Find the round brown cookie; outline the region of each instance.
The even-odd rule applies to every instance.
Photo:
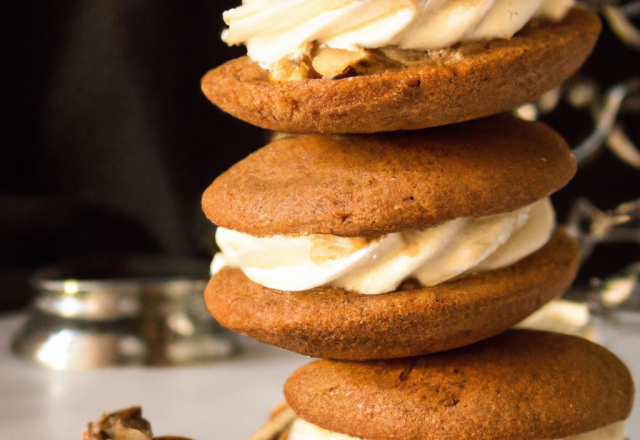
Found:
[[[458,48],[449,50],[447,56],[422,68],[334,80],[313,79],[278,82],[268,80],[268,73],[247,57],[233,60],[207,73],[202,80],[202,90],[211,101],[227,112],[252,124],[271,130],[293,133],[365,133],[400,130],[412,130],[463,121],[498,113],[530,101],[558,85],[576,71],[592,50],[601,27],[598,16],[585,10],[574,8],[562,22],[528,26],[510,40],[496,39],[486,42],[465,43]]]
[[[509,267],[475,274],[436,285],[378,295],[364,295],[329,286],[324,286],[300,292],[286,292],[267,288],[251,281],[238,269],[226,267],[213,276],[205,291],[205,300],[210,311],[222,325],[260,341],[314,357],[358,360],[398,358],[442,351],[470,344],[502,332],[520,321],[549,301],[564,292],[574,278],[578,264],[578,248],[560,228],[542,249]]]
[[[294,373],[285,384],[285,397],[296,413],[304,419],[323,428],[366,439],[409,440],[452,439],[473,439],[528,440],[557,439],[590,431],[628,418],[633,403],[634,385],[628,369],[617,357],[604,348],[581,338],[553,333],[521,330],[513,330],[474,345],[435,355],[390,361],[354,362],[320,360],[303,367]]]
[[[212,183],[203,196],[203,209],[209,219],[220,226],[257,236],[280,234],[331,234],[343,236],[379,235],[433,225],[460,217],[479,217],[512,211],[537,201],[564,186],[576,174],[575,160],[563,139],[544,123],[524,121],[505,114],[429,130],[361,135],[313,135],[293,136],[277,140],[236,164]]]

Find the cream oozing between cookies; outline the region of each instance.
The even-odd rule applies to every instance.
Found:
[[[292,425],[288,436],[288,440],[365,440],[363,439],[323,429],[300,418],[297,418]],[[558,440],[625,440],[625,429],[624,422],[617,422],[592,431],[564,438]]]
[[[226,266],[240,268],[249,279],[266,287],[286,291],[302,291],[327,284],[364,294],[380,294],[395,291],[403,281],[412,278],[424,286],[432,286],[472,272],[492,270],[508,266],[537,251],[548,242],[555,226],[555,215],[548,197],[513,212],[477,218],[458,218],[432,227],[388,234],[381,237],[341,237],[330,235],[283,236],[257,237],[219,227],[216,237],[221,252],[216,255],[212,264],[212,274]]]
[[[242,6],[225,12],[223,16],[229,28],[224,31],[222,37],[225,42],[231,45],[245,44],[250,58],[259,63],[267,70],[283,59],[298,60],[309,50],[309,44],[314,43],[320,49],[327,48],[355,53],[365,49],[392,47],[407,50],[431,51],[445,49],[459,42],[483,40],[498,38],[510,38],[533,18],[538,16],[557,21],[565,17],[575,0],[244,0]]]

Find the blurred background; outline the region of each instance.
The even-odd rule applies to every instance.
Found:
[[[35,294],[26,279],[37,269],[72,259],[109,255],[152,254],[211,259],[213,230],[200,210],[200,195],[212,180],[234,163],[266,143],[267,133],[226,115],[209,103],[200,91],[199,82],[205,72],[227,60],[244,54],[244,48],[229,48],[221,42],[222,12],[237,5],[237,0],[170,2],[139,0],[131,2],[72,0],[41,2],[26,0],[3,7],[1,32],[4,45],[0,129],[0,312],[24,307]],[[640,51],[631,44],[622,42],[606,22],[599,43],[578,78],[583,95],[572,99],[562,99],[536,113],[565,137],[572,147],[578,147],[594,130],[593,114],[604,101],[607,89],[640,76]],[[599,209],[607,210],[640,197],[640,171],[603,146],[587,157],[574,180],[553,198],[561,221],[565,220],[574,201],[583,196]],[[631,242],[598,246],[581,271],[578,283],[596,276],[603,277],[640,258],[640,246]],[[630,141],[640,145],[640,113],[637,109],[616,115]],[[634,17],[638,24],[638,1],[623,1]],[[640,108],[636,91],[635,106]],[[522,111],[531,116],[531,108]]]

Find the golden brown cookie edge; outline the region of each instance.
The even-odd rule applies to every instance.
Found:
[[[251,281],[238,269],[224,268],[211,279],[205,291],[205,299],[210,312],[224,326],[260,341],[305,355],[323,358],[359,360],[399,358],[442,351],[470,344],[497,334],[516,324],[552,299],[562,294],[574,279],[578,264],[578,248],[563,230],[558,229],[548,244],[535,253],[507,268],[480,273],[429,287],[380,295],[362,295],[327,286],[300,292],[284,292],[267,288]]]
[[[306,80],[275,82],[268,80],[268,73],[247,57],[238,58],[208,72],[202,79],[202,90],[211,101],[225,111],[249,123],[271,130],[292,133],[365,133],[425,128],[473,119],[505,111],[533,100],[556,86],[576,72],[592,50],[602,26],[596,14],[575,7],[561,23],[527,27],[510,40],[497,39],[477,44],[490,47],[474,56],[435,68],[361,76],[339,80]]]
[[[628,369],[616,356],[604,348],[581,338],[553,333],[522,330],[513,330],[470,346],[418,358],[362,362],[319,360],[300,368],[285,383],[285,398],[300,417],[326,429],[368,439],[411,440],[451,438],[462,439],[488,438],[493,439],[543,439],[562,438],[591,431],[627,418],[633,405],[634,385]]]

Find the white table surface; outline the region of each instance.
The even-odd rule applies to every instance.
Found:
[[[300,366],[309,362],[309,358],[243,339],[244,351],[240,355],[206,366],[175,368],[120,368],[75,372],[62,372],[49,370],[13,356],[10,352],[10,339],[24,321],[21,315],[0,316],[0,440],[79,440],[87,422],[96,419],[104,411],[111,411],[134,405],[142,405],[144,414],[151,422],[155,435],[182,435],[198,440],[246,440],[265,420],[271,408],[282,399],[282,386],[287,377]],[[609,326],[601,326],[603,342],[627,363],[635,377],[640,378],[640,330],[625,331]],[[627,424],[630,440],[640,439],[640,408],[636,408]]]
[[[46,369],[10,354],[10,339],[21,326],[24,318],[15,315],[0,317],[0,440],[79,440],[87,422],[98,418],[102,413],[141,404],[144,417],[151,421],[154,435],[178,435],[190,437],[196,440],[245,440],[264,423],[272,407],[283,400],[282,387],[288,376],[299,367],[309,362],[309,358],[242,338],[243,350],[240,354],[217,363],[194,367],[162,368],[129,367],[86,371],[63,372]]]

